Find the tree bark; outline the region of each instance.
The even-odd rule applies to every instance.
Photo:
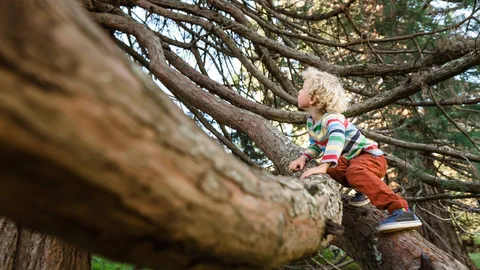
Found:
[[[74,4],[51,0],[40,3],[9,3],[9,10],[2,6],[0,12],[0,79],[9,92],[0,92],[0,213],[35,228],[58,236],[92,251],[120,260],[153,267],[196,268],[271,268],[316,252],[333,238],[326,236],[326,224],[329,219],[340,222],[342,207],[336,186],[326,175],[313,177],[318,195],[312,196],[297,179],[289,177],[275,177],[264,172],[250,169],[226,154],[182,113],[178,108],[135,68],[129,67],[118,56],[118,50],[83,15]],[[151,57],[150,67],[165,85],[195,102],[197,107],[250,135],[283,174],[288,172],[287,164],[300,151],[262,118],[247,111],[239,109],[198,90],[190,81],[167,65],[158,39],[152,38],[145,44]],[[382,240],[377,249],[356,250],[349,247],[363,243],[374,243],[376,238],[366,238],[382,216],[374,209],[360,223],[355,211],[349,208],[343,221],[347,234],[337,239],[343,248],[366,268],[374,267],[366,260],[381,251],[381,269],[405,269],[396,262],[398,246],[410,248],[403,256],[411,263],[422,264],[421,257],[442,269],[465,269],[462,265],[415,233],[400,233],[377,237]],[[413,247],[425,247],[422,251]]]
[[[338,238],[332,243],[342,248],[348,255],[353,255],[354,260],[361,265],[363,269],[443,269],[447,270],[454,269],[468,269],[466,266],[422,237],[418,232],[413,230],[409,231],[386,234],[380,234],[376,233],[375,228],[381,220],[385,218],[386,214],[377,210],[373,206],[369,205],[363,208],[345,207],[342,225],[345,226],[345,232],[342,236]]]
[[[43,233],[39,233],[24,227],[16,225],[14,222],[4,218],[0,218],[0,269],[7,270],[19,269],[20,270],[62,269],[87,270],[91,269],[90,262],[90,257],[88,253],[75,247],[67,245],[62,241],[56,238],[48,236]]]
[[[117,49],[79,10],[77,6],[63,1],[27,2],[14,3],[9,11],[0,13],[0,36],[5,39],[0,44],[0,80],[9,91],[0,91],[0,213],[29,226],[58,236],[87,249],[115,259],[153,267],[194,268],[272,268],[313,253],[333,239],[326,232],[326,222],[331,219],[339,223],[341,219],[341,205],[337,189],[326,177],[317,177],[321,182],[319,195],[311,196],[299,180],[289,177],[277,177],[247,167],[229,155],[206,135],[150,81],[146,80],[138,69],[128,66]],[[37,29],[30,35],[22,35],[26,29]]]

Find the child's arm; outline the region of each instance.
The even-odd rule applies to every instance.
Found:
[[[317,174],[325,174],[330,166],[331,163],[321,163],[320,165],[312,168],[304,172],[300,177],[300,179],[303,179],[310,176],[310,175]]]
[[[345,142],[345,130],[346,120],[342,114],[340,118],[338,115],[334,115],[329,119],[327,119],[327,131],[329,135],[327,144],[325,150],[325,152],[320,163],[330,163],[332,168],[337,166],[339,157],[340,157],[344,148]]]
[[[305,152],[298,158],[290,163],[289,168],[295,171],[303,169],[306,163],[307,162],[312,159],[317,158],[321,153],[322,152],[320,148],[316,143],[314,139],[310,136],[309,137],[310,144],[309,146]]]
[[[306,150],[302,155],[303,157],[304,155],[307,159],[307,161],[309,161],[318,157],[322,152],[319,146],[317,145],[315,140],[309,135],[309,142],[310,144]]]
[[[328,142],[325,148],[325,151],[319,166],[310,169],[306,171],[301,175],[300,179],[303,179],[311,175],[316,174],[325,174],[329,167],[336,167],[338,163],[338,160],[343,150],[345,142],[345,126],[346,122],[344,117],[339,117],[335,115],[329,118],[326,125],[329,136],[328,138]]]

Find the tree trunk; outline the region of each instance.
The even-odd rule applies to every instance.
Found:
[[[5,218],[0,218],[0,269],[5,270],[9,270],[16,269],[21,270],[62,269],[87,270],[91,269],[90,264],[90,258],[89,254],[75,247],[67,245],[60,240],[56,238],[48,236],[43,233],[39,233],[15,224],[15,223]]]
[[[328,218],[340,222],[342,205],[334,182],[326,176],[313,177],[312,186],[318,191],[315,196],[310,195],[299,180],[289,177],[278,177],[248,168],[228,155],[187,118],[178,108],[135,68],[128,67],[118,56],[118,51],[85,17],[74,4],[51,0],[38,3],[16,1],[0,9],[0,80],[9,91],[0,93],[0,213],[33,227],[61,237],[92,251],[120,260],[153,267],[192,268],[271,268],[316,252],[332,239],[326,236]],[[288,173],[287,164],[300,151],[262,118],[205,94],[184,77],[167,65],[158,38],[151,37],[144,44],[152,58],[150,68],[164,84],[212,115],[248,134],[274,162],[280,172]],[[372,210],[360,223],[355,211],[348,210],[343,223],[347,228],[346,237],[339,238],[342,247],[366,268],[372,267],[363,257],[372,259],[380,250],[383,269],[404,269],[402,265],[393,263],[398,257],[398,246],[410,248],[403,258],[420,266],[420,255],[433,266],[461,269],[466,268],[442,251],[427,243],[415,233],[402,233],[377,237],[382,240],[377,249],[348,249],[362,239],[368,245],[377,238],[366,238],[379,221],[380,211]],[[140,35],[147,32],[133,25]],[[413,247],[427,247],[422,251]]]

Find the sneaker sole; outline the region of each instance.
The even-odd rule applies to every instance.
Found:
[[[349,201],[348,204],[355,207],[361,207],[366,205],[370,203],[370,201],[368,198],[367,200],[360,202],[355,202]]]
[[[394,222],[396,223],[394,224],[389,224],[382,226],[377,227],[377,231],[380,232],[384,233],[388,232],[392,232],[409,229],[414,229],[419,227],[423,225],[421,221],[417,220],[413,221]]]

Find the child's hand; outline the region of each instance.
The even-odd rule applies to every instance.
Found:
[[[306,171],[301,175],[300,179],[303,180],[303,179],[308,177],[314,174],[325,174],[330,164],[328,163],[322,163],[322,164],[316,167],[310,169]]]
[[[289,166],[290,169],[294,171],[300,170],[304,168],[305,165],[307,160],[306,156],[302,155],[297,159],[291,162]]]

